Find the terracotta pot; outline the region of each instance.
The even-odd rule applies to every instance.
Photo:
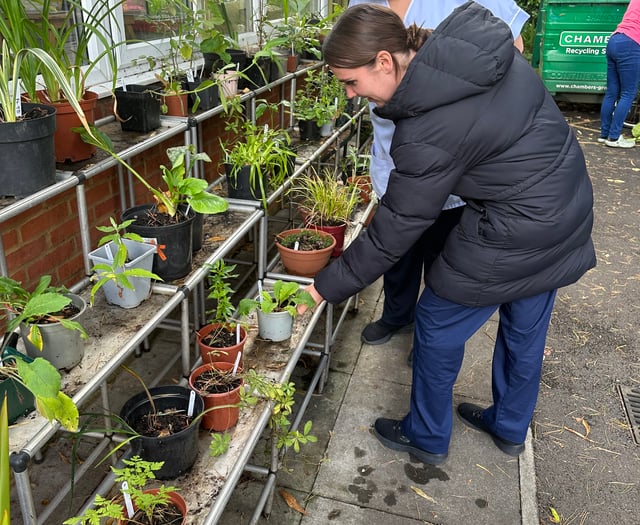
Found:
[[[183,516],[183,520],[181,521],[181,525],[185,525],[187,514],[187,506],[185,501],[179,493],[175,492],[169,492],[169,501],[179,509]],[[136,523],[128,519],[118,520],[117,523],[121,525]],[[151,489],[143,491],[144,493],[157,494],[158,489]],[[135,506],[134,504],[134,510],[137,510]]]
[[[80,135],[71,129],[82,126],[79,118],[75,111],[69,103],[65,102],[56,102],[50,104],[56,108],[56,130],[54,136],[56,162],[61,163],[68,162],[77,162],[91,158],[96,153],[96,147],[83,141]],[[89,124],[95,124],[95,109],[97,105],[98,98],[98,94],[90,91],[87,91],[83,100],[80,101],[80,105],[84,112]]]
[[[320,225],[311,224],[310,227],[317,230],[326,232],[332,235],[336,240],[336,244],[331,254],[332,257],[337,257],[341,255],[343,251],[346,229],[347,225],[345,224],[335,226],[325,225],[320,226]]]
[[[202,340],[212,332],[221,327],[221,323],[214,323],[205,326],[196,332],[196,337],[203,363],[223,362],[234,363],[239,352],[242,352],[247,336],[246,330],[240,326],[240,342],[234,346],[217,348],[206,345]],[[242,358],[240,363],[242,365]]]
[[[239,406],[227,406],[230,405],[238,405],[240,401],[240,392],[241,384],[227,392],[211,393],[197,389],[195,383],[198,377],[209,370],[214,369],[225,371],[232,370],[234,364],[226,362],[216,362],[205,364],[195,369],[189,376],[189,385],[194,390],[204,399],[205,413],[202,417],[201,427],[206,429],[221,432],[233,427],[237,423],[239,416]],[[237,371],[241,372],[240,367]]]
[[[355,175],[347,178],[347,184],[351,186],[356,186],[360,190],[359,193],[360,200],[365,204],[370,202],[371,198],[372,185],[369,176],[365,175]]]
[[[288,55],[287,58],[286,72],[295,72],[297,69],[299,62],[299,56],[297,55]]]
[[[166,94],[162,96],[163,102],[167,109],[166,115],[171,116],[176,116],[187,117],[189,108],[188,101],[188,93],[183,94]]]
[[[276,243],[283,264],[289,274],[307,277],[313,277],[319,271],[326,266],[336,245],[336,241],[333,237],[333,242],[327,247],[319,250],[305,251],[295,250],[286,247],[277,242]],[[290,234],[299,233],[302,229],[293,229],[282,232],[279,237],[283,238]],[[325,232],[319,231],[323,235],[331,235]]]

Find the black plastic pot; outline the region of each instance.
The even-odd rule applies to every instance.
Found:
[[[219,90],[217,85],[212,85],[197,92],[198,93],[193,93],[192,91],[196,90],[204,80],[200,79],[192,82],[185,82],[187,91],[190,91],[189,96],[189,108],[193,107],[196,101],[196,97],[201,98],[197,109],[204,110],[212,109],[220,104]]]
[[[124,131],[148,132],[158,128],[160,125],[161,103],[160,96],[150,90],[149,86],[131,84],[126,86],[126,92],[120,87],[115,89],[115,94],[117,102],[117,110],[118,116],[122,119],[120,128]]]
[[[24,120],[13,123],[0,123],[0,183],[0,196],[9,197],[25,197],[55,183],[56,170],[54,140],[54,135],[56,127],[56,111],[53,107],[40,104],[34,104],[22,103],[22,109],[23,115],[43,107],[44,112],[42,117]]]
[[[155,473],[156,477],[161,480],[174,479],[189,470],[196,460],[198,453],[198,431],[200,426],[199,421],[182,430],[165,437],[156,437],[140,436],[133,441],[134,452],[145,460],[155,462],[164,461],[163,467]],[[188,407],[191,389],[176,385],[169,385],[150,388],[149,391],[154,402],[157,412],[174,409],[186,412]],[[128,400],[121,409],[120,416],[129,426],[134,425],[136,421],[152,410],[149,400],[145,392],[141,392]],[[196,416],[204,410],[204,402],[200,396],[196,395],[193,415]]]
[[[140,235],[145,238],[156,239],[157,245],[161,247],[161,252],[165,255],[164,259],[157,252],[154,256],[153,271],[165,281],[170,281],[184,277],[190,272],[192,260],[192,226],[195,219],[195,214],[193,210],[189,211],[187,218],[178,223],[158,226],[148,226],[146,220],[147,212],[155,207],[149,204],[129,208],[123,213],[122,220],[136,220],[126,230]]]
[[[212,74],[216,72],[223,67],[225,64],[217,53],[203,53],[204,62],[203,71],[203,78],[210,78]],[[244,70],[248,63],[248,58],[245,51],[238,49],[226,49],[226,51],[231,57],[230,63],[237,64],[239,70]]]
[[[196,212],[194,221],[192,225],[192,252],[196,252],[202,248],[203,232],[204,218],[204,214]]]
[[[227,186],[229,198],[248,200],[263,200],[266,196],[262,193],[261,188],[258,183],[254,188],[250,183],[250,166],[244,166],[234,171],[234,166],[230,164],[225,164],[225,168],[227,176]],[[262,186],[266,191],[267,185],[267,181],[263,171],[263,182]]]
[[[316,121],[299,120],[298,125],[300,136],[300,140],[304,141],[315,140],[320,139],[320,128]]]
[[[239,89],[242,90],[246,88],[252,90],[265,86],[270,80],[271,76],[272,60],[268,57],[260,57],[254,62],[250,63],[245,71],[246,78],[239,78]]]
[[[0,376],[0,404],[5,396],[7,397],[8,421],[11,426],[17,419],[31,412],[35,409],[35,400],[33,394],[19,381],[11,377]],[[0,353],[2,360],[6,365],[11,364],[19,354],[21,359],[31,362],[32,359],[18,352],[15,347],[19,338],[19,334],[15,332],[10,334],[6,334],[3,341],[3,345]]]

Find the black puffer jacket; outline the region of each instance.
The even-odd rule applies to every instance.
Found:
[[[593,221],[593,193],[580,146],[556,105],[529,64],[515,51],[509,28],[479,5],[468,1],[442,22],[415,56],[391,101],[375,111],[397,124],[391,150],[396,169],[391,175],[388,189],[369,228],[336,261],[316,276],[315,287],[328,302],[338,303],[368,285],[389,269],[436,219],[449,193],[459,195],[467,202],[460,224],[451,232],[444,249],[429,271],[428,284],[439,296],[463,305],[482,306],[503,303],[572,284],[595,265],[595,254],[590,235]]]

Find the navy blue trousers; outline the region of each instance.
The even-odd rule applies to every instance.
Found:
[[[487,426],[499,437],[517,443],[524,442],[537,400],[546,336],[556,294],[555,290],[504,304],[484,307],[470,307],[457,304],[437,296],[430,288],[426,287],[417,305],[415,324],[412,391],[409,412],[402,422],[403,433],[419,447],[433,453],[444,453],[448,451],[452,427],[453,387],[463,361],[465,342],[499,309],[500,318],[493,356],[492,373],[492,386],[493,404],[482,413]]]

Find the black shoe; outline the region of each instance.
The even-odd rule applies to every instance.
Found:
[[[457,408],[457,412],[462,421],[468,426],[476,430],[486,433],[490,435],[495,445],[503,452],[511,456],[518,456],[523,452],[525,447],[524,443],[516,443],[501,438],[493,433],[484,422],[482,415],[484,409],[477,405],[470,403],[461,403]]]
[[[361,340],[365,343],[371,345],[378,345],[386,343],[396,333],[400,331],[409,332],[413,330],[413,322],[407,325],[401,326],[390,325],[380,319],[380,320],[368,324],[363,330],[361,336]]]
[[[384,418],[378,418],[375,422],[373,430],[374,434],[385,447],[398,451],[407,452],[415,456],[418,460],[431,465],[438,465],[443,463],[447,458],[448,454],[434,454],[419,448],[411,443],[409,438],[403,435],[401,428],[401,421]]]
[[[407,358],[407,365],[411,368],[412,368],[413,362],[413,354],[414,350],[412,347]]]

